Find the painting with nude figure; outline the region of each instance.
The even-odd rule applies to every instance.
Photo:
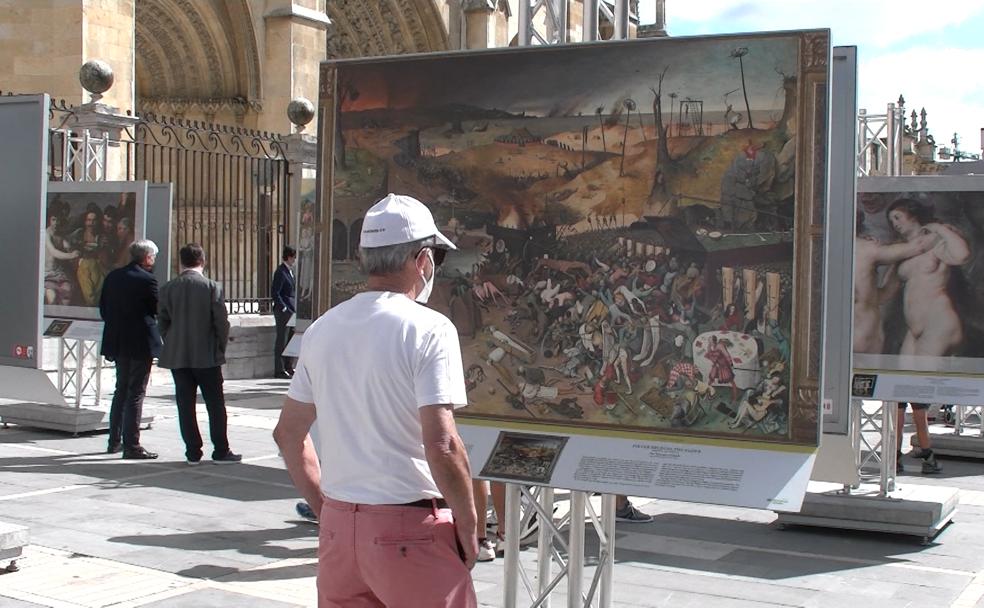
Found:
[[[865,178],[860,182],[857,210],[855,261],[854,344],[856,369],[887,371],[984,374],[984,199],[984,177],[917,176],[894,178]]]

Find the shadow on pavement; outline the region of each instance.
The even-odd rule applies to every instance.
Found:
[[[638,563],[770,580],[777,580],[860,569],[881,565],[910,563],[919,558],[899,557],[903,554],[917,554],[936,545],[921,546],[919,538],[887,534],[794,526],[781,530],[773,524],[666,513],[656,516],[651,524],[619,524],[616,530],[616,549],[615,558],[617,563]],[[598,540],[589,528],[586,541],[586,555],[598,555]]]
[[[106,490],[148,487],[244,502],[263,501],[296,498],[297,494],[285,470],[248,464],[216,466],[205,460],[199,467],[189,467],[182,461],[122,461],[119,456],[100,459],[82,459],[76,454],[13,458],[0,458],[0,471],[10,474],[75,476],[81,478],[71,482]]]
[[[275,561],[290,559],[316,558],[316,549],[310,546],[293,548],[283,544],[292,541],[310,543],[317,538],[317,526],[295,522],[284,528],[269,528],[245,530],[216,530],[162,535],[146,534],[110,537],[108,541],[136,546],[177,549],[196,553],[234,550],[241,554],[258,556]],[[181,575],[212,579],[238,573],[243,576],[248,574],[254,578],[239,578],[235,580],[275,580],[281,578],[296,578],[312,574],[300,574],[300,567],[260,569],[253,575],[248,571],[242,571],[225,566],[203,564],[176,573]]]

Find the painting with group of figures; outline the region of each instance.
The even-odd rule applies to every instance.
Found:
[[[440,267],[429,305],[451,318],[460,335],[469,402],[461,418],[541,423],[563,428],[654,432],[816,445],[818,424],[817,371],[810,371],[817,347],[819,277],[816,235],[823,195],[827,42],[826,32],[645,41],[327,63],[322,72],[325,149],[333,151],[321,169],[330,181],[327,209],[332,221],[331,302],[338,303],[365,288],[357,260],[362,215],[389,191],[414,196],[430,207],[441,230],[459,246]]]
[[[922,177],[864,178],[861,183],[856,214],[853,342],[856,368],[867,370],[966,374],[979,375],[984,372],[984,206],[981,202],[984,176],[926,176]]]
[[[99,319],[98,307],[104,279],[110,271],[131,263],[129,247],[135,240],[144,238],[144,211],[146,183],[118,183],[52,183],[49,188],[45,218],[43,279],[45,316]]]

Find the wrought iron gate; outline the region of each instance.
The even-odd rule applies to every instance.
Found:
[[[284,144],[280,136],[239,128],[170,119],[147,114],[134,127],[127,157],[127,173],[132,179],[174,183],[173,252],[188,242],[197,242],[205,248],[210,276],[224,285],[227,300],[232,303],[234,312],[258,312],[269,308],[270,280],[289,232],[290,179]],[[176,269],[178,260],[171,261]]]
[[[195,241],[206,250],[208,276],[222,283],[232,312],[262,312],[270,309],[270,283],[282,249],[290,232],[290,173],[285,144],[280,135],[221,125],[205,124],[148,114],[137,118],[135,125],[109,146],[121,146],[119,179],[171,182],[174,186],[172,217],[172,272],[178,269],[177,253],[181,246]],[[52,107],[52,128],[50,140],[50,180],[80,180],[73,172],[87,170],[81,165],[65,161],[80,154],[88,142],[65,127],[76,108],[57,101]]]

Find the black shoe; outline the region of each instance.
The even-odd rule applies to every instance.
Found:
[[[107,454],[115,454],[120,452],[123,450],[123,446],[121,442],[109,442],[106,451]]]
[[[276,372],[273,377],[276,379],[291,379],[291,376],[285,372]]]
[[[128,460],[149,460],[158,458],[158,454],[148,451],[142,447],[137,447],[135,448],[124,448],[122,458]]]
[[[935,455],[934,456],[931,451],[922,464],[921,471],[924,474],[938,474],[942,472],[942,468],[937,461]]]
[[[920,459],[927,459],[933,456],[933,452],[931,448],[920,448],[914,448],[909,452],[909,456],[913,458]]]
[[[213,454],[212,460],[214,464],[237,464],[241,463],[242,459],[242,455],[236,454],[229,450],[225,454],[217,456]]]

